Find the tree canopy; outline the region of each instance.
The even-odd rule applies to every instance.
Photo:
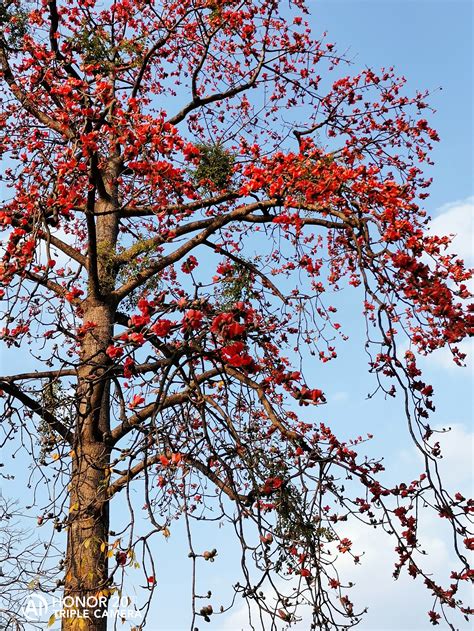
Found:
[[[338,556],[353,555],[350,527],[352,519],[390,531],[399,558],[393,573],[405,572],[424,582],[434,597],[429,617],[434,625],[453,608],[472,613],[457,597],[459,584],[473,577],[465,554],[474,544],[468,528],[473,504],[459,493],[453,496],[444,488],[436,466],[441,450],[430,423],[433,389],[423,378],[415,357],[446,346],[460,365],[464,358],[457,345],[473,330],[467,283],[471,273],[457,256],[445,252],[451,239],[427,233],[423,204],[430,182],[422,173],[438,134],[428,123],[428,94],[409,95],[393,68],[342,76],[344,61],[330,41],[312,36],[304,0],[116,0],[43,0],[38,3],[4,0],[0,7],[0,149],[4,161],[0,215],[4,247],[0,276],[5,323],[1,341],[30,355],[23,372],[1,376],[4,438],[28,454],[40,492],[38,525],[67,544],[57,569],[38,569],[38,589],[51,595],[110,597],[140,573],[147,588],[144,614],[160,581],[150,541],[153,534],[167,536],[175,517],[186,522],[192,579],[191,628],[219,618],[219,611],[197,599],[198,564],[215,559],[216,550],[195,550],[191,536],[194,521],[228,521],[242,550],[241,577],[229,590],[230,602],[241,595],[260,609],[265,629],[294,624],[305,607],[312,612],[314,629],[348,628],[359,621],[362,608],[338,575]],[[320,418],[326,397],[315,377],[315,368],[337,360],[337,346],[345,340],[343,321],[332,301],[334,290],[357,296],[375,390],[402,398],[411,435],[425,462],[419,477],[386,487],[380,479],[382,461],[365,457],[362,437],[355,426],[353,441],[344,441]],[[455,569],[439,586],[425,570],[417,525],[421,507],[439,514],[452,526]],[[100,604],[91,619],[63,618],[62,629],[105,630],[104,604]],[[122,524],[109,523],[110,504],[121,506]]]

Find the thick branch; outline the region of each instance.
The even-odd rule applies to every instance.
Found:
[[[0,377],[0,381],[10,382],[19,381],[29,380],[36,379],[44,379],[53,380],[58,379],[64,376],[75,376],[77,373],[76,369],[57,369],[59,370],[43,371],[35,371],[24,373],[20,373],[13,375]]]
[[[77,262],[82,266],[87,267],[87,258],[83,255],[77,249],[51,234],[47,233],[41,233],[40,237],[48,243],[56,248]]]
[[[306,226],[319,226],[327,228],[336,229],[340,229],[346,227],[342,222],[337,222],[313,217],[315,218],[301,218],[300,221],[301,225]],[[278,217],[275,215],[249,215],[241,220],[242,221],[248,223],[270,224]]]
[[[77,368],[61,368],[56,370],[42,371],[34,371],[5,376],[0,377],[0,381],[5,381],[11,383],[17,381],[21,381],[43,379],[54,380],[62,377],[77,376]],[[134,366],[134,373],[142,374],[162,368],[170,363],[169,358],[148,363],[140,364]],[[114,375],[123,375],[123,366],[117,365],[110,368],[109,371]]]
[[[113,430],[110,435],[110,442],[114,445],[137,426],[141,424],[155,414],[157,410],[161,411],[176,405],[180,405],[189,399],[195,389],[193,383],[190,383],[188,388],[180,392],[169,395],[162,402],[155,401],[138,411],[124,422]],[[194,380],[197,385],[220,374],[219,369],[211,369],[198,376]]]
[[[147,251],[151,248],[161,245],[167,241],[167,238],[160,235],[144,240],[120,254],[115,259],[116,265],[123,265],[131,261],[139,254]],[[208,218],[194,221],[184,225],[178,226],[174,231],[173,238],[177,238],[186,234],[212,226],[216,218]],[[310,218],[301,218],[302,225],[312,225],[336,229],[340,229],[345,227],[344,223],[314,217]],[[267,213],[262,215],[256,215],[252,214],[243,217],[237,220],[247,223],[255,223],[268,224],[272,223],[278,216]],[[189,209],[192,205],[182,206],[169,207],[170,213],[172,208],[179,212],[181,210]],[[331,212],[326,209],[322,209],[315,207],[305,207],[305,210]],[[214,204],[224,201],[228,201],[228,196],[225,200],[215,198]],[[141,210],[142,216],[146,214],[153,215],[151,211]],[[228,258],[232,258],[231,254],[227,253]],[[298,209],[302,209],[302,206],[297,206]],[[260,275],[259,271],[253,271]]]
[[[15,98],[20,102],[24,109],[42,124],[51,129],[70,139],[74,138],[74,132],[62,123],[47,114],[38,108],[27,92],[20,87],[16,81],[11,69],[6,52],[6,44],[2,37],[0,40],[0,67],[4,78]]]
[[[86,218],[88,238],[88,259],[89,263],[88,268],[90,289],[92,295],[96,296],[100,294],[100,285],[98,273],[97,246],[97,236],[95,220],[94,216],[95,210],[96,183],[93,176],[94,168],[91,164],[91,173],[89,177],[90,187],[87,196],[87,201]],[[97,156],[94,156],[93,162],[97,163]]]
[[[67,289],[53,281],[44,276],[41,276],[29,270],[24,270],[23,275],[28,279],[34,281],[48,289],[52,291],[57,295],[64,298],[67,292]]]
[[[248,499],[248,495],[242,495],[238,494],[215,473],[209,467],[203,463],[186,454],[181,454],[185,464],[200,471],[204,475],[232,500],[247,503]],[[147,468],[159,463],[163,454],[155,454],[150,458],[142,461],[129,469],[127,473],[123,475],[108,487],[107,493],[109,498],[113,497],[117,493],[127,486],[131,481],[143,472]]]
[[[206,240],[210,236],[225,225],[242,218],[256,210],[267,209],[274,206],[278,202],[272,199],[262,202],[257,202],[242,206],[226,214],[221,215],[212,219],[207,228],[189,240],[179,248],[170,254],[161,258],[155,263],[150,264],[146,269],[138,273],[128,282],[111,294],[111,297],[118,303],[135,289],[143,284],[149,279],[172,264],[178,261],[195,248]]]
[[[167,42],[171,36],[175,31],[177,25],[172,29],[170,29],[166,36],[159,39],[148,51],[143,58],[142,63],[134,83],[131,94],[132,99],[136,98],[141,86],[141,83],[145,74],[147,68],[150,62],[153,57]]]
[[[54,53],[57,60],[61,63],[63,67],[70,76],[78,80],[82,79],[70,63],[67,63],[59,48],[58,41],[59,17],[56,0],[49,0],[48,5],[50,16],[50,24],[49,37],[51,49]]]
[[[206,240],[203,243],[218,253],[222,254],[226,257],[249,270],[253,274],[261,278],[263,286],[272,290],[275,295],[279,297],[285,304],[288,301],[285,297],[269,278],[254,265],[248,261],[237,256],[226,250],[220,246]]]
[[[237,193],[233,192],[230,192],[206,199],[193,202],[186,204],[176,204],[153,210],[146,207],[140,207],[136,208],[127,206],[122,209],[119,215],[124,218],[129,217],[139,217],[153,216],[158,212],[162,212],[168,215],[172,215],[181,213],[186,214],[189,212],[212,207],[214,205],[218,205],[225,202],[235,200],[242,196]]]
[[[62,424],[49,410],[44,407],[37,401],[28,395],[19,388],[10,382],[4,380],[0,380],[0,389],[12,396],[28,408],[47,422],[49,426],[71,445],[73,444],[73,433]]]

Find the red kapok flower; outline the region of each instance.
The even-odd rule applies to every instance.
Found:
[[[165,319],[161,319],[156,322],[150,327],[151,331],[156,335],[160,337],[165,337],[169,332],[173,323],[169,320]]]

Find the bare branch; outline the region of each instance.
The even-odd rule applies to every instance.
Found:
[[[129,217],[138,217],[153,216],[158,212],[170,215],[178,213],[186,214],[190,212],[207,208],[226,202],[236,200],[242,196],[235,192],[228,192],[214,197],[189,203],[190,204],[175,204],[154,210],[144,207],[137,207],[137,208],[126,206],[120,211],[120,216],[124,218]]]
[[[202,473],[233,501],[239,501],[245,504],[248,500],[248,496],[238,494],[215,473],[206,465],[198,460],[187,454],[181,454],[183,460],[189,467],[197,469]],[[127,486],[131,481],[150,467],[160,462],[163,454],[157,454],[138,463],[129,469],[129,471],[119,478],[108,487],[107,492],[108,497],[111,498],[118,492]]]
[[[265,48],[264,48],[258,61],[258,63],[249,80],[228,90],[221,92],[217,92],[204,97],[194,96],[193,100],[188,103],[181,111],[167,121],[169,123],[173,125],[177,125],[185,119],[189,113],[197,109],[218,101],[227,100],[253,87],[255,84],[262,70],[265,59]]]
[[[195,386],[193,382],[183,391],[169,395],[162,401],[156,401],[146,406],[127,419],[126,421],[111,431],[110,436],[110,440],[111,444],[115,444],[136,427],[140,425],[145,421],[153,416],[157,411],[161,411],[174,406],[179,405],[190,399],[195,390]],[[204,382],[220,374],[219,369],[211,369],[199,375],[193,380],[196,385]]]
[[[152,263],[144,270],[136,274],[133,278],[111,294],[111,297],[118,303],[135,289],[140,286],[150,278],[172,264],[177,262],[196,247],[201,244],[211,235],[225,225],[242,218],[256,210],[269,208],[275,206],[278,201],[271,199],[266,201],[254,203],[242,206],[230,212],[214,218],[202,232],[190,239],[179,248],[172,253],[159,259],[156,263]]]
[[[262,285],[272,290],[275,295],[279,297],[282,302],[286,303],[287,299],[267,276],[254,265],[248,261],[239,257],[234,254],[215,244],[206,240],[203,244],[213,249],[216,253],[220,253],[231,260],[247,269],[252,273],[262,279]]]
[[[4,380],[0,380],[0,389],[12,396],[28,408],[47,422],[49,426],[71,445],[73,444],[74,436],[72,432],[67,428],[47,409],[38,402],[12,383]]]

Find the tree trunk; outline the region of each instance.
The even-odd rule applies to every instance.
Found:
[[[64,591],[64,613],[72,614],[63,618],[61,631],[107,631],[107,608],[109,580],[108,570],[109,502],[107,491],[109,481],[110,449],[107,439],[110,432],[110,358],[105,354],[113,333],[116,307],[109,296],[114,287],[116,274],[111,262],[115,254],[119,223],[117,186],[116,182],[119,166],[119,156],[113,156],[103,174],[105,192],[89,207],[88,231],[89,245],[88,260],[89,292],[82,305],[83,323],[93,323],[93,328],[87,330],[81,341],[80,363],[78,371],[77,397],[76,442],[73,450],[70,487],[70,505]]]
[[[109,460],[109,452],[103,443],[93,442],[80,448],[74,458],[70,496],[70,523],[68,527],[65,586],[64,593],[62,630],[106,631],[107,627],[106,613],[108,597],[107,591],[108,579],[107,547],[109,524],[109,510],[108,503],[103,497],[107,482],[106,472]],[[75,618],[84,621],[79,624]]]
[[[94,322],[95,326],[82,341],[81,364],[78,379],[78,403],[76,434],[76,443],[73,450],[70,488],[70,506],[65,574],[62,631],[107,631],[106,615],[108,596],[108,565],[107,548],[109,529],[109,507],[107,493],[109,474],[110,449],[107,443],[107,435],[110,430],[109,408],[110,402],[110,393],[108,369],[109,360],[105,352],[113,329],[113,310],[108,304],[86,301],[84,312],[84,321]]]

